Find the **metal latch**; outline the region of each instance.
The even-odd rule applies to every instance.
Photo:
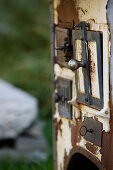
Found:
[[[69,103],[68,105],[68,101],[72,98],[72,80],[66,79],[67,78],[58,77],[58,79],[56,81],[56,89],[57,91],[54,96],[55,102],[58,103],[58,110],[59,114],[69,119],[72,119],[72,107]]]
[[[67,61],[67,59],[69,56],[68,55],[68,51],[69,53],[72,49],[72,47],[70,43],[69,35],[66,35],[68,36],[64,38],[64,45],[61,45],[55,48],[56,50],[60,50],[64,52],[65,61]],[[68,34],[69,34],[69,33],[68,32]]]

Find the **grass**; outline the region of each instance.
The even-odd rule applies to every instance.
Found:
[[[16,161],[12,160],[9,158],[4,158],[6,159],[2,159],[0,162],[0,170],[48,170],[52,169],[51,161],[50,163],[49,161],[43,162],[38,163],[36,162],[28,162],[24,159],[25,160],[20,160]]]
[[[0,163],[0,170],[24,170],[22,169],[32,170],[36,169],[41,170],[52,170],[52,134],[51,111],[51,74],[50,55],[49,20],[49,5],[48,0],[1,0],[0,3],[0,77],[11,83],[12,83],[16,86],[21,88],[28,92],[39,100],[39,104],[40,112],[39,114],[41,119],[46,120],[46,127],[44,132],[46,137],[49,142],[48,155],[48,160],[44,162],[36,163],[29,163],[25,161],[8,161],[7,159],[3,159]]]

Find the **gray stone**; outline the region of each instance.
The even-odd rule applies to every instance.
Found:
[[[32,96],[20,89],[15,87],[12,85],[1,79],[0,80],[0,139],[12,138],[16,138],[19,134],[23,132],[25,128],[29,127],[34,120],[36,119],[38,111],[38,102],[36,98]]]
[[[26,136],[20,136],[16,139],[15,140],[15,146],[11,148],[8,148],[8,146],[6,146],[0,149],[0,159],[4,157],[10,157],[12,159],[23,159],[21,158],[28,159],[30,161],[36,161],[36,162],[38,161],[47,159],[48,153],[47,155],[48,144],[43,134],[41,134],[41,136],[37,138]]]
[[[40,138],[36,139],[37,138],[25,137],[19,137],[16,142],[16,150],[20,151],[21,152],[31,151],[35,150],[33,151],[39,150],[43,151],[44,150],[47,148],[47,142],[44,137],[41,136]]]
[[[26,135],[36,138],[41,138],[39,137],[43,136],[43,131],[45,126],[45,122],[43,121],[39,121],[39,120],[34,124],[33,125],[33,126],[26,130],[25,133]]]

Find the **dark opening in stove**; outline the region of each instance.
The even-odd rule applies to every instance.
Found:
[[[76,170],[74,169],[79,170],[99,170],[99,168],[91,161],[86,157],[79,153],[77,153],[73,155],[70,160],[69,164],[67,168],[67,170]]]

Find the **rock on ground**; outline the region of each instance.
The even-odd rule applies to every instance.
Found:
[[[0,139],[12,138],[16,138],[19,134],[23,132],[25,128],[29,127],[34,120],[36,119],[38,111],[38,102],[36,98],[32,96],[20,89],[15,87],[9,83],[1,79],[0,80]]]
[[[0,159],[2,159],[4,157],[10,157],[10,158],[15,160],[16,159],[23,159],[23,158],[29,161],[35,161],[37,162],[42,160],[46,160],[48,156],[47,152],[48,150],[48,144],[43,132],[45,126],[45,122],[40,121],[37,122],[31,127],[24,132],[24,134],[19,135],[17,138],[11,141],[12,140],[2,140],[2,143],[1,142],[0,145]],[[1,145],[2,144],[3,144],[3,146]]]

